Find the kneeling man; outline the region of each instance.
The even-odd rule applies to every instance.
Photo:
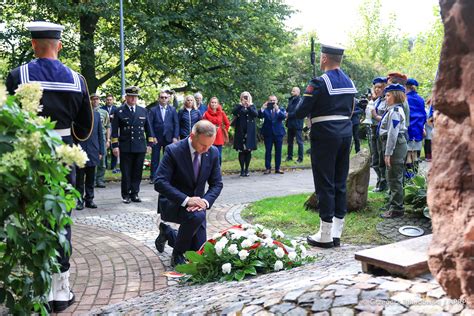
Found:
[[[167,145],[164,156],[159,166],[155,180],[155,190],[159,192],[158,211],[161,215],[161,220],[181,224],[177,232],[164,223],[160,223],[160,233],[155,243],[159,252],[163,252],[166,241],[173,249],[171,261],[172,266],[186,262],[183,255],[188,250],[198,250],[206,241],[206,210],[211,207],[219,195],[223,187],[219,162],[219,154],[217,148],[212,145],[216,136],[216,128],[211,122],[202,120],[196,123],[192,129],[190,136],[176,143]],[[205,192],[206,181],[209,186],[207,192]]]

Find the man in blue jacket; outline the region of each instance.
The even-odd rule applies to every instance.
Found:
[[[418,166],[418,156],[417,152],[421,150],[422,145],[424,128],[427,118],[424,99],[417,94],[418,81],[412,78],[409,78],[406,83],[407,93],[407,100],[409,107],[408,145],[407,166],[407,177],[410,178],[417,172]]]
[[[211,207],[219,195],[223,187],[217,147],[212,146],[216,136],[216,128],[211,122],[203,120],[195,124],[189,137],[166,147],[164,156],[158,168],[155,183],[155,189],[159,194],[158,210],[161,215],[161,220],[179,223],[180,227],[177,233],[166,224],[160,222],[160,233],[155,243],[159,252],[163,252],[166,241],[173,249],[171,262],[172,266],[185,263],[183,254],[189,250],[198,250],[206,242],[206,210]],[[207,182],[209,190],[205,191]]]
[[[176,109],[168,103],[170,96],[167,92],[161,91],[159,94],[158,104],[152,107],[149,112],[149,119],[151,127],[155,137],[155,142],[152,148],[150,183],[153,183],[154,177],[159,164],[161,151],[164,151],[167,145],[177,142],[179,137],[179,123]]]
[[[292,161],[293,157],[293,146],[295,136],[298,146],[298,156],[297,163],[303,163],[304,147],[302,132],[304,123],[304,119],[296,119],[296,108],[301,100],[300,93],[300,89],[297,87],[293,87],[291,92],[291,96],[288,101],[287,114],[287,121],[288,139],[287,137],[288,144],[287,157],[286,161]]]
[[[283,139],[286,132],[283,123],[286,117],[286,113],[284,109],[280,109],[278,105],[278,99],[274,94],[268,97],[268,101],[264,103],[261,109],[258,113],[258,117],[264,119],[264,121],[261,129],[261,133],[264,138],[265,148],[265,165],[266,169],[264,174],[271,174],[271,156],[273,147],[275,144],[275,173],[279,174],[283,174],[284,172],[280,170]]]

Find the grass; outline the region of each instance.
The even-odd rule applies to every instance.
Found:
[[[245,220],[253,224],[259,224],[269,227],[281,229],[286,234],[293,237],[300,236],[304,236],[315,233],[319,227],[319,214],[315,212],[305,210],[303,205],[310,194],[300,194],[281,197],[263,199],[252,204],[241,213]],[[384,193],[372,193],[369,186],[368,205],[364,210],[348,213],[345,219],[345,226],[342,238],[343,242],[351,244],[385,244],[391,242],[376,231],[376,225],[383,220],[379,216],[379,209],[384,203]]]
[[[223,149],[223,153],[222,174],[232,174],[240,172],[240,167],[238,159],[238,152],[233,149],[231,145],[226,145]],[[282,161],[281,166],[282,170],[296,168],[309,168],[311,165],[310,156],[305,153],[304,156],[303,163],[298,164],[296,163],[297,155],[297,150],[298,148],[296,142],[294,145],[294,152],[293,157],[294,161],[287,162],[283,161],[287,158],[287,145],[285,142],[282,149]],[[259,143],[256,150],[252,152],[252,159],[250,165],[250,171],[261,171],[265,170],[265,147],[263,143]],[[105,181],[121,181],[121,174],[114,174],[109,170],[107,170],[105,176]],[[149,170],[144,170],[142,178],[147,180],[149,177]],[[361,140],[361,148],[368,148],[367,140]],[[304,144],[304,149],[305,151],[310,148],[310,144],[307,140]],[[272,153],[272,166],[274,169],[274,150]],[[354,148],[352,148],[351,156],[356,154]],[[151,159],[149,154],[145,159]]]

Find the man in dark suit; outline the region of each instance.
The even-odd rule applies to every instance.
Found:
[[[265,149],[265,165],[266,169],[264,174],[271,174],[271,157],[273,145],[275,145],[275,173],[279,174],[283,174],[284,172],[280,170],[283,138],[286,132],[282,122],[286,119],[286,113],[283,108],[279,109],[278,102],[277,96],[271,95],[266,103],[264,103],[261,109],[258,113],[258,117],[264,119],[264,121],[261,129],[261,133],[264,137]]]
[[[112,124],[112,143],[113,153],[116,157],[120,156],[120,166],[122,174],[121,181],[121,187],[122,201],[127,204],[131,202],[142,202],[138,195],[140,188],[140,184],[142,177],[144,159],[146,151],[151,149],[151,145],[154,139],[149,123],[147,110],[137,105],[139,89],[138,87],[133,86],[126,88],[126,101],[116,112]]]
[[[85,141],[77,142],[87,154],[88,160],[83,168],[77,168],[76,179],[76,188],[80,194],[80,198],[77,203],[76,208],[78,210],[84,209],[84,201],[85,203],[85,207],[90,208],[97,208],[97,205],[93,202],[94,194],[94,185],[96,173],[96,168],[101,162],[105,147],[104,145],[103,132],[100,114],[96,111],[94,111],[94,124],[92,132],[89,138]]]
[[[295,136],[298,147],[298,156],[297,163],[303,163],[304,147],[302,132],[304,123],[304,119],[296,119],[296,108],[301,100],[300,93],[300,89],[297,87],[293,87],[291,92],[291,96],[288,101],[287,114],[287,120],[288,140],[287,138],[288,145],[287,156],[286,161],[292,161],[293,157],[293,148],[294,140]]]
[[[203,120],[195,124],[189,137],[166,147],[164,156],[158,168],[155,180],[155,190],[160,193],[159,197],[158,206],[162,221],[168,221],[181,224],[177,233],[164,223],[160,223],[160,233],[155,243],[159,252],[163,252],[166,241],[173,249],[171,262],[172,266],[185,263],[183,254],[190,250],[198,250],[206,242],[206,210],[211,207],[219,195],[223,187],[217,147],[212,146],[216,136],[216,128],[211,122]],[[207,192],[205,192],[206,181],[209,186]]]
[[[114,117],[115,112],[117,111],[117,107],[114,103],[114,98],[112,94],[107,94],[105,101],[105,105],[100,108],[104,110],[109,114],[109,118],[110,122],[111,123]],[[117,157],[115,157],[112,153],[112,148],[110,145],[110,152],[106,154],[106,166],[108,167],[109,163],[108,160],[110,156],[110,169],[114,171],[116,174],[119,170],[115,168],[117,163]]]
[[[177,142],[179,137],[179,123],[176,109],[172,106],[168,105],[168,101],[170,96],[166,91],[160,92],[158,102],[149,111],[149,119],[151,127],[155,137],[155,142],[152,149],[150,181],[152,184],[160,161],[160,152],[164,150],[167,145]]]

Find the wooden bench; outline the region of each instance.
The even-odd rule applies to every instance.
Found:
[[[361,261],[362,265],[362,270],[367,273],[378,274],[384,271],[396,275],[411,278],[420,275],[429,271],[427,262],[428,256],[428,248],[432,238],[432,234],[406,240],[399,242],[360,251],[355,254],[355,259]]]

